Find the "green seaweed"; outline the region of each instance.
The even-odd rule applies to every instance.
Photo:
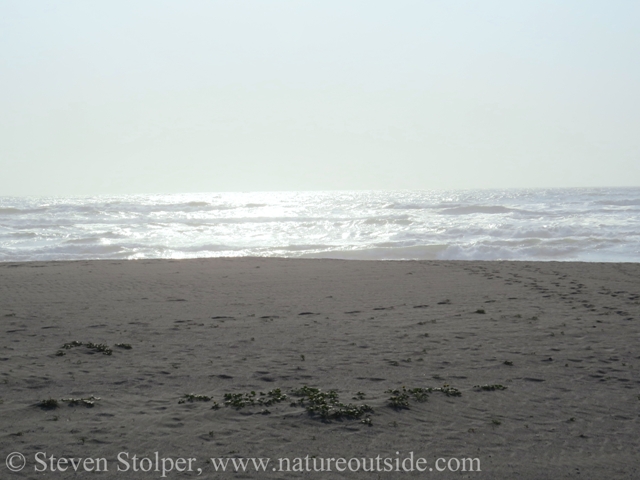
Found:
[[[490,384],[486,384],[484,385],[474,385],[476,386],[472,387],[478,391],[489,391],[504,390],[508,388],[500,384],[496,384],[488,385]]]
[[[52,398],[48,398],[50,399],[43,400],[38,403],[38,406],[43,409],[47,410],[51,410],[55,409],[59,407],[59,404],[57,400]]]
[[[178,403],[181,404],[188,402],[202,401],[205,402],[211,401],[212,397],[204,395],[189,393],[191,394],[186,394],[180,399]]]
[[[325,421],[332,419],[338,420],[346,418],[353,419],[359,419],[367,413],[373,412],[373,408],[365,404],[357,405],[349,403],[345,404],[339,401],[339,396],[336,390],[323,391],[313,387],[304,386],[291,392],[292,396],[300,397],[298,401],[291,404],[293,406],[304,406],[306,410],[310,415],[319,417]]]
[[[62,398],[61,401],[66,402],[71,406],[82,405],[88,407],[93,407],[97,401],[101,398],[93,396],[83,398]]]

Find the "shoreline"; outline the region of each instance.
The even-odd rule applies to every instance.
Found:
[[[64,259],[52,260],[8,260],[0,261],[0,267],[10,264],[45,264],[97,262],[176,262],[189,261],[256,260],[291,261],[320,261],[388,263],[486,263],[490,264],[494,263],[535,264],[573,264],[596,265],[608,265],[617,264],[628,265],[640,264],[640,262],[628,261],[595,261],[573,260],[538,260],[498,259],[494,260],[480,259],[374,259],[352,258],[310,257],[282,257],[270,256],[266,257],[252,256],[230,257],[206,257],[184,258],[144,258],[128,259],[116,258],[110,259],[106,258],[98,259],[74,259],[68,260]]]
[[[580,478],[633,478],[638,470],[640,387],[638,340],[640,336],[640,264],[549,261],[397,261],[229,257],[192,259],[90,260],[0,263],[0,369],[1,453],[23,452],[33,473],[35,453],[116,459],[118,452],[169,457],[195,457],[207,476],[213,475],[209,457],[388,457],[411,452],[433,464],[437,458],[480,458],[483,471],[471,474],[478,478],[567,478],[581,472]],[[308,410],[314,400],[299,392],[303,386],[336,392],[342,405],[370,406],[372,410],[349,416],[333,403],[328,418]],[[274,471],[243,475],[247,478],[291,478],[296,474]],[[317,478],[368,478],[366,473],[324,473]],[[126,478],[111,468],[102,478]],[[40,402],[55,399],[56,406],[48,409]]]

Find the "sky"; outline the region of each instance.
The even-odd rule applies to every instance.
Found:
[[[640,1],[456,1],[211,0],[45,1],[0,0],[0,196],[319,190],[418,190],[435,189],[640,186]]]

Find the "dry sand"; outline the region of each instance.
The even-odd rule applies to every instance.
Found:
[[[640,264],[497,262],[381,262],[252,258],[226,259],[0,263],[0,478],[160,478],[161,472],[117,472],[119,452],[140,457],[195,458],[191,473],[168,472],[168,478],[201,478],[474,478],[483,479],[640,478]],[[433,471],[423,473],[273,472],[279,458],[404,457],[425,457]],[[307,412],[289,392],[304,385],[338,391],[341,403],[369,404],[374,411],[357,419],[322,419]],[[57,457],[106,458],[107,473],[36,473],[38,451]],[[209,457],[271,457],[267,472],[216,474]],[[440,387],[445,383],[460,391],[461,397],[433,391],[424,404],[411,398],[407,409],[389,407],[390,389]],[[224,393],[266,392],[278,388],[290,396],[282,403],[235,408],[224,405]],[[435,460],[453,458],[479,458],[482,472],[437,473]],[[12,474],[4,464],[4,457],[15,450],[26,456],[26,469]],[[63,398],[99,397],[94,406],[70,405]],[[107,356],[86,346],[87,342],[108,345],[114,352]],[[211,401],[179,402],[188,393],[211,396]],[[477,391],[475,385],[504,385],[505,390]],[[58,408],[44,409],[37,404],[46,399],[58,400]],[[62,345],[72,341],[84,342],[60,355]],[[131,349],[115,347],[118,343],[131,344]],[[360,391],[365,399],[352,399]]]

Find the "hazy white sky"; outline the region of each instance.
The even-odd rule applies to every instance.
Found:
[[[328,1],[177,1],[49,1],[0,0],[0,195],[22,195],[283,190],[481,188],[514,187],[640,186],[640,4],[637,0],[477,1]]]

